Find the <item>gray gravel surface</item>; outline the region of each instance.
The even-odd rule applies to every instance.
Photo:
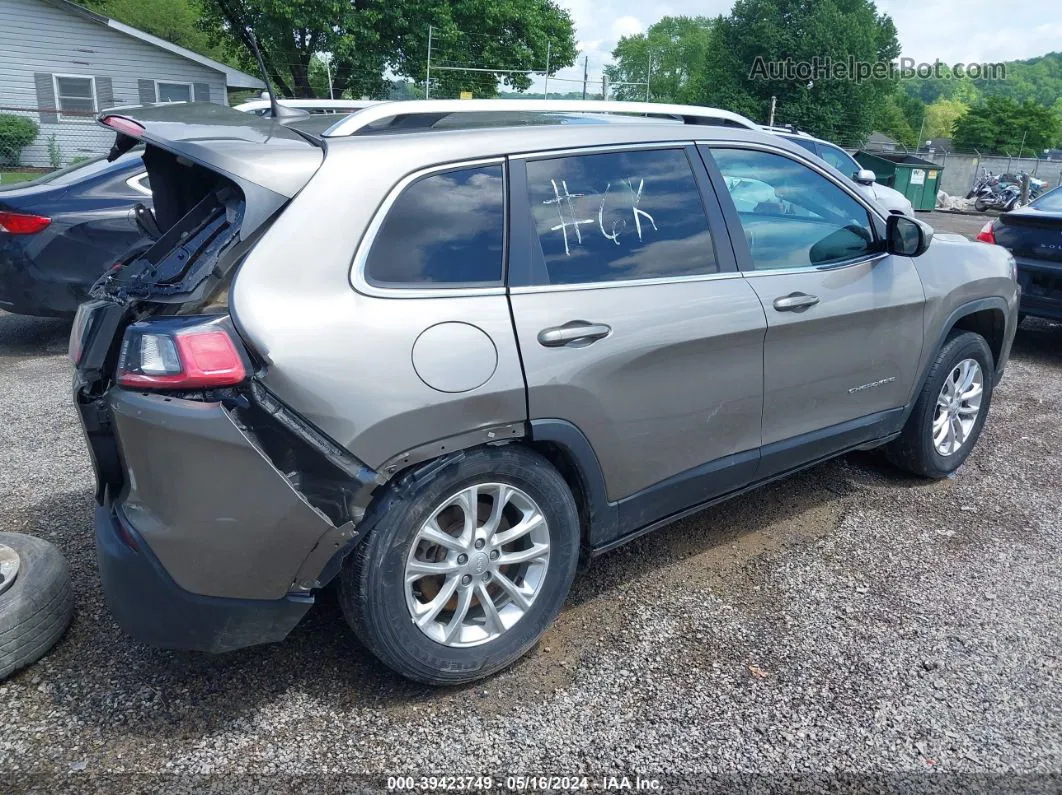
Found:
[[[707,775],[721,788],[1057,791],[1062,788],[1062,326],[1029,320],[1020,333],[978,448],[955,478],[930,484],[896,473],[873,454],[852,454],[704,512],[597,560],[578,579],[565,611],[534,652],[511,669],[473,687],[432,690],[400,679],[374,661],[349,634],[333,599],[328,593],[286,642],[216,657],[152,650],[123,636],[104,607],[96,570],[90,518],[92,502],[89,462],[69,399],[64,323],[0,315],[0,530],[35,533],[53,542],[69,557],[77,597],[77,614],[68,634],[45,660],[0,685],[0,790],[201,791],[204,788],[322,790],[358,783],[348,773],[640,773],[643,776],[683,776],[687,791],[703,791]],[[679,789],[680,779],[665,778],[664,791]]]

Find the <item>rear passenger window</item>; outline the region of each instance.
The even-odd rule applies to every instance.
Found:
[[[365,266],[365,277],[371,284],[387,287],[467,287],[499,285],[502,281],[505,216],[503,168],[500,164],[457,169],[425,176],[407,186],[390,208],[372,244]]]
[[[678,149],[578,155],[533,161],[526,163],[530,202],[539,245],[533,249],[533,284],[573,284],[709,274],[719,272],[703,202],[685,152]]]

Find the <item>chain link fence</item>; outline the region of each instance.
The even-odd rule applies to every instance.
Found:
[[[80,163],[107,153],[113,141],[113,134],[95,125],[95,112],[56,108],[5,104],[0,106],[0,186],[36,178],[51,171]]]

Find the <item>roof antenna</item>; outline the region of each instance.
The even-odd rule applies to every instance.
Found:
[[[262,55],[257,43],[257,37],[250,25],[245,26],[247,33],[247,41],[255,56],[270,99],[271,117],[275,119],[285,119],[304,118],[310,115],[306,110],[294,108],[280,104],[269,79]]]

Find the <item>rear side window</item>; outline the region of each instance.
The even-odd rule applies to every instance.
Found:
[[[689,162],[683,149],[667,149],[577,155],[533,161],[526,163],[530,204],[538,242],[533,251],[533,284],[573,284],[711,274],[719,271],[703,203]]]
[[[505,216],[503,168],[499,163],[458,169],[425,176],[408,185],[391,206],[373,242],[366,261],[365,276],[369,283],[385,287],[461,287],[498,285],[502,282]]]

